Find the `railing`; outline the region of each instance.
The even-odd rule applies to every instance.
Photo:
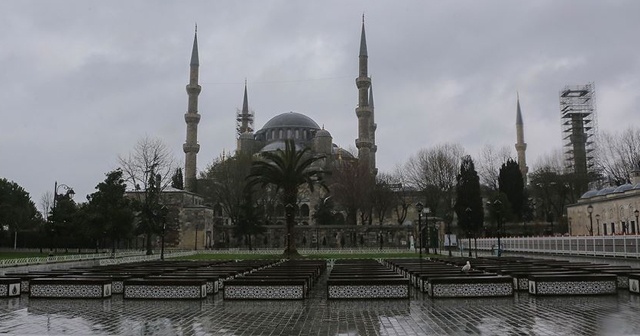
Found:
[[[544,253],[555,254],[611,257],[640,258],[640,235],[620,235],[618,236],[574,236],[552,237],[509,237],[501,238],[501,248],[505,252]],[[497,248],[497,238],[482,238],[477,240],[477,250],[493,250]],[[475,249],[473,240],[470,248]]]
[[[156,253],[151,255],[142,255],[125,257],[121,258],[116,258],[102,259],[98,262],[101,266],[110,265],[138,262],[156,260],[160,259],[161,255]],[[196,251],[176,251],[172,252],[164,252],[165,258],[170,258],[177,257],[188,256],[196,254]]]
[[[125,251],[123,252],[117,252],[115,256],[110,253],[77,254],[73,255],[60,255],[44,257],[34,257],[10,259],[0,259],[0,267],[10,267],[52,263],[69,262],[113,258],[121,258],[144,254],[144,251]]]
[[[406,248],[385,248],[381,249],[372,247],[370,248],[364,247],[362,248],[332,248],[328,249],[326,248],[322,249],[308,248],[298,249],[298,253],[303,255],[322,254],[354,254],[373,253],[377,254],[400,253],[414,252]],[[284,248],[261,248],[252,250],[235,248],[228,248],[230,249],[216,250],[202,250],[194,251],[194,253],[201,254],[281,254],[284,252]]]

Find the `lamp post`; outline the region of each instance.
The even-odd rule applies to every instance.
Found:
[[[469,227],[468,234],[468,245],[469,243],[468,250],[468,256],[471,257],[472,257],[471,243],[471,226],[472,228],[471,222],[471,218],[472,210],[469,206],[465,209],[465,213],[467,217],[468,222],[467,223],[468,229]]]
[[[587,210],[590,222],[590,227],[589,231],[591,236],[595,235],[594,234],[593,229],[593,218],[592,220],[593,206],[591,205],[590,204],[587,208]]]
[[[599,227],[600,214],[597,214],[595,215],[597,224],[596,227],[597,225],[597,235],[600,236],[600,225]]]
[[[496,213],[497,229],[497,237],[498,249],[497,256],[500,257],[501,255],[501,210],[502,202],[498,199],[496,199],[493,204],[494,204]]]
[[[422,212],[424,208],[423,204],[421,202],[417,202],[415,206],[418,213],[418,232],[417,236],[419,245],[419,259],[421,263],[422,261],[422,229],[421,220]]]
[[[165,241],[166,225],[166,221],[165,212],[166,208],[163,204],[160,210],[159,218],[162,222],[162,226],[161,247],[161,254],[160,258],[163,262],[164,260],[164,253]]]
[[[51,210],[51,224],[56,224],[55,223],[55,212],[57,204],[56,204],[59,198],[62,199],[63,197],[72,198],[75,193],[72,188],[65,184],[58,184],[56,180],[54,183],[54,189],[53,202]],[[54,229],[52,225],[50,232],[51,238],[51,243],[53,243],[53,233]],[[61,187],[65,192],[64,194],[59,194],[58,191]],[[52,245],[49,249],[52,250]]]
[[[634,214],[636,219],[635,226],[636,224],[636,229],[635,233],[638,233],[636,232],[640,231],[640,223],[639,225],[638,220],[640,216],[640,212],[637,208],[634,212]]]

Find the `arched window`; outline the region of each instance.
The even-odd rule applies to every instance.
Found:
[[[308,205],[307,204],[303,204],[300,208],[300,216],[303,217],[309,217],[309,214],[310,210]]]
[[[278,138],[281,139],[283,139],[284,135],[284,133],[283,129],[279,129],[279,134]]]
[[[295,138],[298,139],[300,138],[300,131],[301,130],[297,129],[295,131]]]

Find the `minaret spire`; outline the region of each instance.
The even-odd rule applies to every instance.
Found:
[[[194,39],[190,64],[190,73],[189,84],[185,87],[188,94],[188,109],[184,116],[187,125],[186,136],[186,140],[182,147],[185,154],[185,189],[192,192],[196,192],[196,168],[197,154],[200,148],[197,139],[197,126],[201,117],[198,111],[198,96],[201,91],[201,87],[198,83],[199,71],[199,63],[197,37],[197,25],[195,26]]]
[[[360,164],[368,168],[371,173],[375,174],[377,170],[375,164],[375,125],[373,115],[373,110],[369,96],[371,84],[371,79],[368,75],[368,58],[365,29],[364,20],[364,14],[363,17],[359,55],[359,74],[356,80],[356,85],[358,89],[358,105],[356,108],[356,113],[358,120],[358,137],[355,142],[358,150],[358,157]]]
[[[515,146],[517,153],[518,163],[521,173],[523,177],[523,182],[526,187],[527,184],[527,178],[528,168],[526,164],[526,151],[527,145],[524,141],[524,127],[519,98],[519,93],[517,93],[517,108],[516,123],[517,141]]]

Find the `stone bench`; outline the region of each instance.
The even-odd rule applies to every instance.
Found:
[[[30,280],[30,285],[29,294],[30,298],[80,298],[84,299],[91,298],[109,298],[112,294],[112,283],[110,279],[102,278],[89,278],[57,277],[55,278],[35,278]]]
[[[617,279],[616,275],[598,274],[583,274],[561,275],[556,274],[546,275],[531,275],[528,282],[529,290],[529,294],[534,295],[589,295],[612,294],[616,294],[616,287]]]
[[[562,271],[545,270],[541,271],[522,271],[512,272],[508,274],[513,278],[513,283],[515,291],[529,291],[529,277],[533,275],[559,275],[582,274],[588,274],[583,271]]]
[[[226,282],[223,292],[223,299],[228,300],[300,300],[305,298],[307,280],[303,279],[276,279],[262,278],[255,276],[256,277],[238,278]]]
[[[399,275],[398,278],[381,278],[371,277],[367,278],[363,277],[353,278],[334,278],[332,277],[327,280],[327,299],[409,299],[410,293],[410,285],[409,280]]]
[[[21,287],[21,279],[19,278],[0,277],[0,297],[11,297],[20,296],[21,292],[20,285]]]
[[[427,292],[427,286],[430,279],[438,277],[465,277],[476,276],[474,277],[483,276],[497,276],[493,273],[486,273],[481,271],[475,270],[470,271],[467,273],[460,272],[458,269],[453,271],[441,271],[437,272],[423,273],[415,274],[415,280],[411,283],[422,292]]]
[[[621,268],[619,269],[607,269],[599,271],[599,273],[606,274],[615,274],[617,277],[617,288],[629,289],[629,275],[633,273],[640,273],[640,268]]]
[[[494,297],[513,296],[514,293],[512,277],[508,276],[493,275],[491,276],[466,276],[444,277],[434,277],[428,279],[427,288],[428,295],[433,298],[459,298],[482,297]]]
[[[21,280],[21,284],[20,288],[22,293],[29,293],[30,283],[31,279],[41,278],[45,278],[48,276],[42,275],[38,275],[27,273],[6,273],[5,276],[8,277],[14,278],[18,278]]]
[[[181,279],[171,278],[167,279],[159,278],[147,278],[143,279],[129,279],[124,281],[123,299],[204,299],[207,295],[207,279]]]
[[[132,275],[107,274],[85,273],[81,275],[74,275],[60,276],[60,278],[66,278],[75,277],[86,278],[90,279],[95,278],[110,279],[112,285],[111,289],[113,294],[123,294],[123,282],[128,279],[132,278]]]
[[[197,280],[204,279],[206,282],[206,293],[208,294],[215,295],[219,290],[219,277],[217,276],[198,275],[192,274],[181,274],[177,275],[172,273],[160,276],[151,276],[144,279],[164,279],[166,280],[171,279],[175,279],[179,280],[184,279],[199,279]]]

